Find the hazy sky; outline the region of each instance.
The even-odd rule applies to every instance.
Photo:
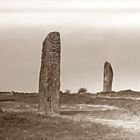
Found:
[[[86,87],[91,92],[101,91],[103,86],[103,66],[105,61],[111,62],[114,72],[113,90],[131,89],[136,90],[140,90],[140,0],[58,0],[0,0],[0,91],[26,91],[31,92],[33,91],[38,92],[38,80],[40,67],[42,43],[49,32],[54,31],[59,31],[61,34],[62,54],[61,65],[61,90],[69,89],[76,92],[80,87]]]

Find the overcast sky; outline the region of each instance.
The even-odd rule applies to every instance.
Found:
[[[58,0],[0,0],[0,91],[9,91],[38,92],[38,82],[41,58],[42,42],[50,31],[59,31],[61,35],[62,52],[61,63],[61,90],[69,89],[75,91],[82,87],[86,87],[91,92],[102,91],[103,85],[103,66],[105,61],[109,61],[112,65],[114,72],[113,90],[120,90],[125,89],[140,90],[140,0]]]

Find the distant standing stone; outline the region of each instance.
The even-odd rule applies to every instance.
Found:
[[[104,73],[103,86],[103,91],[106,92],[112,91],[112,87],[113,77],[113,70],[111,64],[109,62],[105,62],[104,67]]]
[[[43,114],[49,115],[58,114],[59,112],[59,99],[60,81],[60,54],[61,50],[60,33],[58,32],[50,32],[44,41],[43,43],[42,56],[40,73],[39,82],[39,112]]]

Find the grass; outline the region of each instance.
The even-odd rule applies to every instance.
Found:
[[[100,124],[94,123],[93,124],[89,123],[79,122],[75,122],[71,120],[63,119],[60,116],[50,117],[45,118],[45,117],[35,114],[27,114],[26,112],[22,113],[10,113],[6,112],[0,114],[0,139],[3,140],[31,140],[82,140],[110,140],[120,140],[123,138],[130,140],[130,133],[129,136],[126,132],[122,132],[121,130],[104,126]],[[133,137],[131,133],[131,138],[135,137],[135,135],[134,134]]]
[[[140,134],[128,132],[120,128],[116,128],[109,126],[93,122],[92,123],[81,121],[75,121],[71,119],[66,119],[64,116],[68,117],[72,115],[83,114],[87,114],[92,112],[73,112],[74,111],[65,112],[61,112],[61,115],[49,117],[47,117],[37,114],[37,110],[38,96],[37,94],[21,94],[15,93],[9,96],[6,92],[5,94],[0,94],[0,105],[2,109],[7,108],[4,112],[0,110],[0,140],[134,140],[139,140]],[[89,94],[82,95],[78,94],[64,94],[60,93],[60,104],[70,105],[77,104],[82,104],[105,105],[109,105],[114,106],[120,108],[120,110],[110,111],[94,111],[92,113],[93,117],[99,117],[111,119],[124,119],[124,120],[136,118],[140,121],[140,101],[136,101],[131,99],[119,98],[105,98],[104,93],[99,93],[95,95]],[[121,97],[121,93],[111,92],[113,93],[106,93],[111,95],[109,96],[111,97],[117,96]],[[132,91],[122,91],[123,97],[127,94],[133,96]],[[139,93],[134,93],[134,97],[139,97]],[[101,97],[100,94],[103,94]]]

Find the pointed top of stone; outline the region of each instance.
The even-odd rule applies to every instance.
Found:
[[[111,63],[107,61],[106,60],[104,64],[107,65],[111,65]]]
[[[107,61],[105,61],[104,65],[104,69],[107,69],[105,68],[109,69],[110,72],[109,73],[111,72],[112,74],[113,72],[113,71],[111,63]]]
[[[55,44],[59,44],[60,42],[60,33],[56,31],[52,32],[50,32],[45,39],[43,43],[44,44],[48,42],[48,43]]]
[[[60,37],[60,33],[55,31],[54,32],[50,32],[45,39],[45,40],[48,39],[46,40],[51,39],[52,39],[57,36],[58,37]]]
[[[60,33],[56,31],[52,32],[50,32],[47,36],[47,37],[52,36],[60,36]]]

